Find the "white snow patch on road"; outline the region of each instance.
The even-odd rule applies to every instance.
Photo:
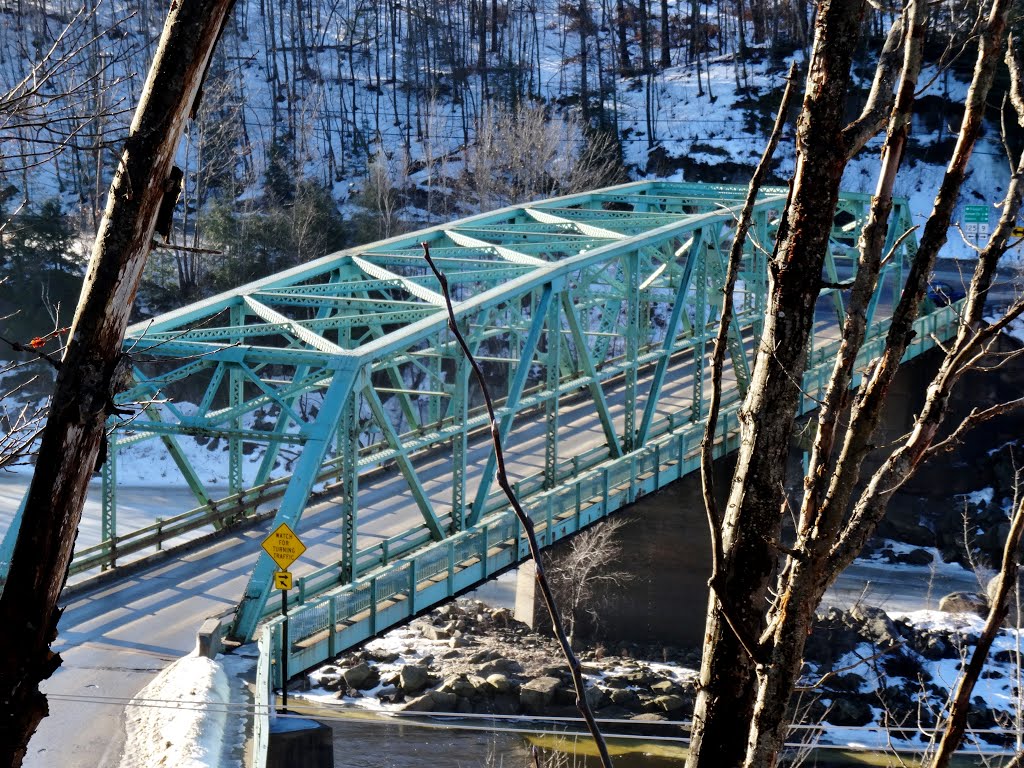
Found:
[[[199,655],[191,655],[179,659],[164,670],[133,699],[126,711],[126,741],[120,768],[210,768],[221,765],[222,756],[228,753],[232,745],[225,745],[225,729],[230,698],[230,682],[221,663]]]

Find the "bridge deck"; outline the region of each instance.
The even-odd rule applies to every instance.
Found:
[[[518,525],[495,486],[486,419],[465,361],[448,328],[440,287],[421,261],[420,241],[427,241],[451,283],[456,316],[495,386],[512,477],[547,545],[697,467],[709,348],[721,311],[725,258],[744,188],[644,182],[510,208],[323,258],[134,327],[126,343],[138,357],[135,388],[120,397],[142,411],[116,428],[105,469],[101,543],[78,554],[73,569],[115,565],[125,553],[162,545],[164,538],[251,515],[271,498],[281,499],[274,523],[289,522],[310,548],[295,567],[300,582],[291,595],[291,635],[284,644],[279,620],[270,621],[260,635],[260,695],[280,676],[268,661],[286,644],[294,674],[516,563],[527,552]],[[785,198],[779,189],[758,200],[734,298],[738,315],[729,330],[725,394],[717,451],[723,454],[735,444],[738,404],[746,388],[767,298],[766,260]],[[196,510],[126,533],[117,525],[117,456],[150,439],[164,444],[200,504]],[[825,288],[820,298],[800,410],[810,411],[830,372],[844,310],[843,292]],[[242,562],[251,572],[231,628],[235,636],[248,638],[278,607],[269,603],[274,565],[248,538]],[[840,202],[822,277],[834,285],[852,275],[868,199],[848,194]],[[878,354],[893,301],[914,243],[912,236],[895,244],[868,312],[870,329],[862,360]],[[226,440],[228,497],[216,501],[182,446],[194,440]],[[949,335],[956,322],[955,307],[922,316],[911,357]],[[910,228],[906,203],[896,203],[889,241]],[[291,475],[272,479],[282,447],[298,455]],[[332,502],[309,508],[313,486],[334,481]],[[1,578],[18,528],[15,521],[0,547]],[[259,459],[254,479],[244,479],[243,464],[250,453]]]

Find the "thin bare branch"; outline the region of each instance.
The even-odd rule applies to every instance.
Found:
[[[497,465],[496,477],[525,533],[532,558],[536,568],[536,579],[549,614],[555,634],[570,670],[577,696],[576,704],[584,719],[597,747],[604,768],[612,768],[613,763],[604,738],[586,695],[586,687],[582,675],[582,667],[572,648],[561,619],[540,554],[540,546],[536,536],[534,523],[519,501],[507,475],[500,433],[500,425],[485,376],[462,333],[457,322],[446,275],[438,269],[430,255],[428,242],[422,242],[425,260],[440,284],[448,315],[448,325],[471,367],[483,393],[490,423],[490,429]]]
[[[752,659],[759,661],[761,656],[755,641],[739,622],[731,609],[722,598],[722,593],[719,589],[723,558],[722,523],[715,496],[713,469],[713,450],[722,395],[722,380],[728,335],[731,331],[734,311],[733,296],[747,233],[751,224],[753,207],[784,128],[787,114],[793,97],[797,66],[793,63],[787,76],[787,83],[769,140],[750,182],[743,208],[738,221],[730,252],[723,295],[723,307],[717,335],[714,343],[711,370],[711,387],[708,416],[701,445],[701,477],[704,503],[712,540],[712,574],[708,585],[714,590],[720,604],[723,616],[744,649]]]

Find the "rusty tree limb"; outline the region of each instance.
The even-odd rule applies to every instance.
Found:
[[[577,695],[576,704],[598,749],[603,768],[612,768],[612,760],[588,699],[580,661],[573,651],[561,619],[546,573],[540,553],[540,546],[536,537],[534,523],[519,501],[508,478],[500,435],[500,425],[486,379],[481,368],[458,326],[451,298],[447,277],[438,268],[430,255],[428,243],[422,242],[425,260],[440,284],[448,315],[448,325],[471,367],[483,393],[497,465],[496,477],[525,533],[532,558],[536,568],[536,579],[551,620],[553,629],[569,668]]]

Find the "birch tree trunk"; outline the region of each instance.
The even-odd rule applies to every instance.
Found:
[[[109,194],[64,356],[60,364],[49,417],[42,435],[36,466],[8,576],[0,601],[0,744],[0,766],[21,766],[29,740],[49,707],[38,686],[60,666],[61,658],[50,650],[61,612],[56,603],[66,580],[88,484],[100,458],[106,419],[112,410],[112,398],[128,384],[132,367],[121,351],[125,330],[153,235],[155,221],[186,121],[194,113],[208,64],[233,0],[176,0],[172,4]]]

